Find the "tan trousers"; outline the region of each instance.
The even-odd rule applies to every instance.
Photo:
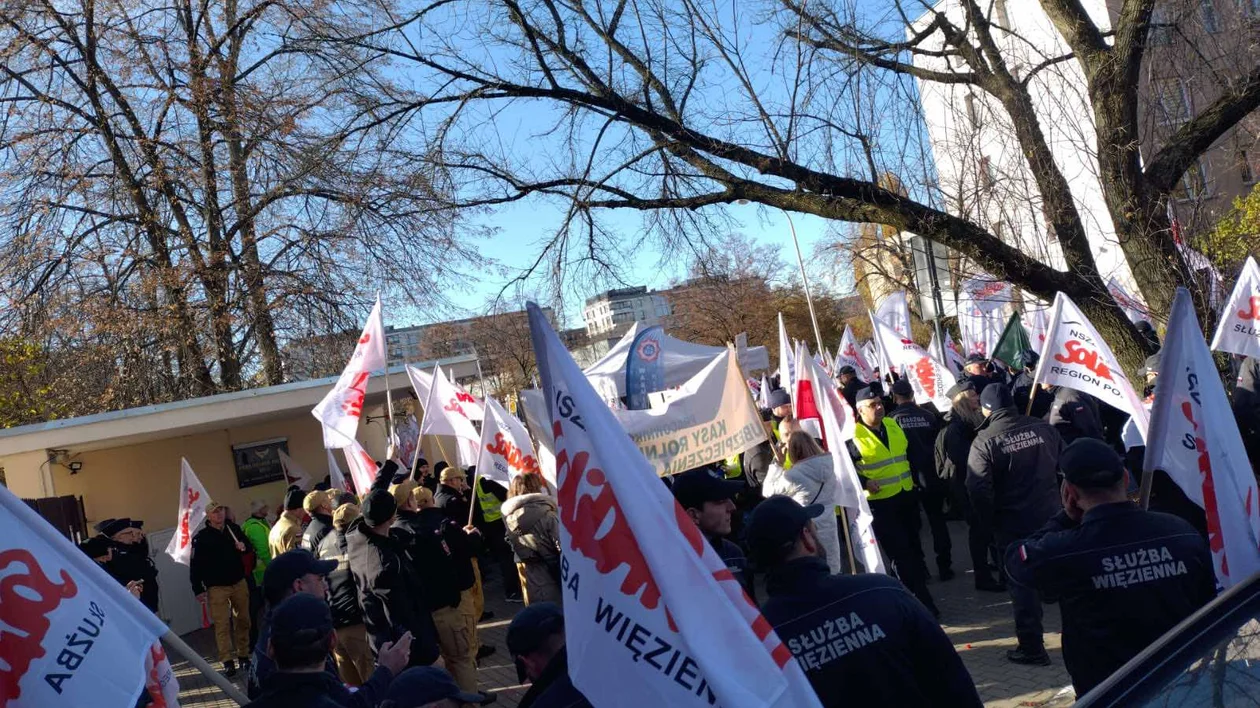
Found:
[[[336,629],[337,642],[333,650],[334,660],[342,681],[349,686],[360,686],[368,680],[374,669],[374,659],[367,636],[365,625],[359,624]]]
[[[461,595],[460,605],[455,607],[446,607],[433,612],[432,616],[436,630],[439,649],[447,670],[452,676],[461,690],[468,692],[477,692],[477,673],[475,661],[476,645],[476,625],[471,616],[471,612],[465,607],[470,599],[466,593]]]
[[[474,583],[470,591],[472,592],[474,603],[473,609],[476,621],[479,621],[484,611],[484,598],[481,573],[480,572],[478,559],[474,557],[471,560],[472,567],[474,574]]]
[[[215,638],[220,661],[233,660],[237,657],[249,657],[251,650],[249,643],[250,623],[249,611],[250,603],[247,582],[243,579],[231,586],[207,586],[207,599],[215,633]]]

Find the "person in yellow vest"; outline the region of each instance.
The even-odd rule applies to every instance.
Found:
[[[926,587],[927,570],[919,537],[921,525],[913,477],[907,456],[908,442],[906,435],[894,419],[886,417],[882,399],[878,392],[869,387],[859,390],[856,396],[858,423],[853,441],[849,442],[850,452],[867,492],[868,500],[874,519],[874,531],[897,576],[916,597],[938,618],[939,613]]]
[[[473,491],[475,497],[474,524],[481,532],[484,539],[486,551],[500,571],[505,599],[510,603],[519,603],[523,601],[519,580],[515,567],[514,556],[511,546],[506,541],[506,528],[501,507],[507,496],[507,488],[498,482],[478,476]]]

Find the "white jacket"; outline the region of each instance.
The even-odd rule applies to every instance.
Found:
[[[822,504],[827,510],[814,520],[818,536],[825,551],[829,568],[834,575],[842,570],[842,551],[834,506],[837,484],[831,456],[826,453],[795,463],[786,471],[776,463],[771,464],[763,485],[763,496],[782,495],[790,497],[802,505]]]

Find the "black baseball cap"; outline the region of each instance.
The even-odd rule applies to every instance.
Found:
[[[770,391],[767,398],[768,404],[771,409],[786,405],[790,405],[791,401],[791,397],[786,390],[780,388]]]
[[[975,384],[969,378],[965,378],[958,381],[951,387],[947,390],[946,394],[951,400],[960,394],[969,391],[975,391]]]
[[[263,580],[263,590],[266,601],[272,603],[279,602],[286,594],[292,586],[293,582],[308,574],[326,576],[336,569],[337,561],[320,561],[310,551],[298,548],[285,552],[271,560],[264,571]]]
[[[530,604],[513,618],[506,632],[506,644],[510,655],[514,657],[525,655],[536,650],[552,635],[564,629],[564,611],[556,604],[549,602],[539,602]]]
[[[1039,363],[1039,356],[1036,351],[1029,349],[1022,352],[1018,355],[1018,365],[1024,368],[1033,368]]]
[[[809,521],[822,515],[827,510],[824,505],[817,504],[803,506],[790,497],[775,494],[765,500],[755,508],[749,516],[745,528],[746,539],[750,553],[760,563],[776,563],[785,547],[794,541]]]
[[[726,480],[723,473],[715,467],[708,466],[685,471],[674,476],[672,491],[679,504],[684,508],[701,508],[704,503],[733,499],[744,486],[744,482],[732,482]]]
[[[284,499],[284,509],[287,511],[302,509],[306,493],[296,486],[289,488],[286,492]]]
[[[106,556],[109,552],[111,547],[109,539],[102,536],[94,536],[80,543],[77,547],[89,557],[94,559]]]
[[[463,692],[448,672],[441,668],[430,666],[419,666],[406,669],[390,682],[385,697],[386,701],[392,701],[395,708],[417,708],[448,699],[454,700],[458,703],[480,705],[486,697],[479,694]]]
[[[362,517],[367,524],[374,527],[384,523],[394,517],[397,511],[397,505],[393,495],[385,489],[374,489],[366,495],[361,504]]]
[[[965,361],[965,365],[988,363],[988,358],[983,355],[977,353],[973,353],[968,356]]]
[[[981,394],[981,404],[984,409],[995,410],[1014,406],[1013,398],[1010,390],[1003,384],[999,382],[995,382],[987,385]]]
[[[280,602],[272,611],[270,627],[270,641],[277,646],[301,646],[308,645],[322,637],[328,637],[334,630],[330,609],[325,599],[305,593],[298,593]]]
[[[1109,488],[1119,484],[1124,477],[1125,469],[1121,457],[1111,446],[1100,440],[1093,438],[1079,438],[1064,448],[1059,459],[1059,468],[1068,482],[1079,487],[1090,488]]]
[[[854,366],[850,365],[843,365],[839,370],[838,374],[841,375],[847,374],[856,375],[856,370]]]
[[[914,396],[913,388],[908,379],[903,377],[894,382],[890,388],[890,393],[902,396]]]
[[[96,526],[97,531],[107,537],[111,537],[124,530],[131,528],[143,529],[143,521],[126,518],[110,518],[98,523]]]

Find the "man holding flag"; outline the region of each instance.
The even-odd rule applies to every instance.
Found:
[[[225,520],[225,507],[212,501],[206,506],[206,525],[193,537],[191,546],[190,577],[194,592],[201,603],[208,604],[215,631],[215,639],[219,657],[224,667],[223,674],[230,678],[236,674],[238,662],[244,670],[249,668],[251,648],[249,642],[251,623],[249,610],[250,598],[242,560],[247,551],[244,532],[233,523]]]

